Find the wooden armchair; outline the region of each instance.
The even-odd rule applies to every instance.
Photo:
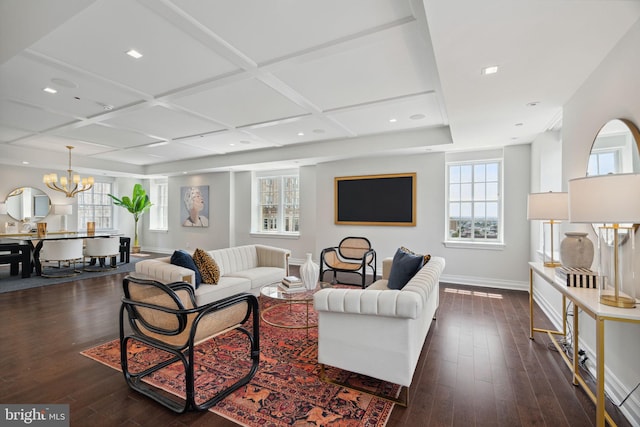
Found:
[[[337,247],[332,247],[324,249],[321,253],[320,262],[320,281],[323,281],[324,272],[329,271],[333,271],[333,277],[332,284],[337,282],[336,276],[337,272],[343,272],[354,273],[360,275],[362,279],[362,288],[366,288],[366,275],[368,266],[372,271],[374,282],[376,279],[376,253],[368,239],[363,237],[345,237]]]
[[[120,312],[120,332],[121,366],[127,384],[133,389],[178,413],[182,413],[188,410],[206,410],[240,387],[248,383],[257,371],[259,363],[259,311],[257,298],[250,294],[242,293],[205,305],[197,306],[192,286],[185,282],[178,282],[168,285],[152,280],[147,280],[127,276],[123,282],[124,295]],[[249,339],[248,354],[251,364],[245,375],[240,378],[225,381],[214,395],[204,402],[197,403],[196,398],[199,394],[195,386],[196,376],[194,369],[196,355],[195,346],[233,328],[241,332]],[[178,361],[183,364],[186,395],[184,399],[173,398],[155,387],[143,382],[144,378]],[[127,346],[132,339],[170,354],[169,358],[140,372],[131,372],[129,365],[129,357]],[[242,326],[252,318],[252,331],[247,330]],[[132,332],[125,334],[125,314]],[[237,367],[238,376],[245,372],[243,368]],[[213,384],[204,384],[209,389]]]

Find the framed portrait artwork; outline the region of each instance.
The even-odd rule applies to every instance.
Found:
[[[185,186],[180,189],[181,210],[180,208],[182,226],[189,227],[209,227],[209,186]]]

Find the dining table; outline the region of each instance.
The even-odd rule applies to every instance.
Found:
[[[31,250],[32,270],[35,270],[35,276],[42,276],[42,267],[39,256],[44,242],[46,240],[60,240],[77,239],[102,238],[115,236],[119,236],[122,234],[114,233],[103,233],[69,232],[71,233],[58,234],[60,233],[52,234],[36,235],[28,234],[23,236],[7,237],[4,239],[13,239],[27,242]]]

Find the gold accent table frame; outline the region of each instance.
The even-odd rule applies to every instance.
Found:
[[[274,305],[260,310],[260,316],[263,321],[268,324],[275,327],[289,329],[306,329],[308,338],[308,329],[317,327],[317,323],[312,324],[309,322],[310,306],[313,302],[314,294],[321,289],[332,286],[328,283],[321,281],[315,289],[295,292],[287,292],[280,287],[278,283],[266,285],[261,289],[261,295],[275,301]],[[266,318],[266,314],[272,310],[287,305],[291,308],[292,304],[304,304],[306,308],[305,324],[288,324],[273,322]]]
[[[640,324],[640,305],[633,309],[627,308],[620,308],[599,304],[599,289],[593,289],[568,287],[555,276],[555,269],[545,267],[539,262],[529,262],[529,299],[530,321],[530,339],[534,340],[534,332],[547,333],[554,345],[573,374],[573,384],[581,386],[596,405],[596,426],[605,427],[605,421],[612,426],[617,426],[605,409],[605,321],[626,322]],[[533,304],[534,280],[536,274],[562,294],[563,314],[563,331],[534,328]],[[596,392],[594,396],[579,371],[579,310],[583,311],[595,320],[596,326]],[[569,360],[556,339],[554,335],[561,335],[566,337],[566,302],[568,298],[573,304],[573,361]]]

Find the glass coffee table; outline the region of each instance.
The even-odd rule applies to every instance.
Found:
[[[261,309],[261,319],[266,323],[274,327],[290,329],[306,329],[308,334],[308,329],[317,327],[317,322],[310,322],[310,306],[313,302],[313,295],[321,289],[331,287],[331,284],[326,282],[319,282],[315,289],[309,290],[289,292],[282,289],[278,283],[266,285],[261,289],[261,295],[271,301],[272,305]],[[281,310],[284,306],[288,307],[289,313],[292,313],[294,305],[304,305],[305,310],[302,323],[297,319],[293,318],[288,322],[285,320],[279,321],[269,320],[268,314],[274,310]]]

